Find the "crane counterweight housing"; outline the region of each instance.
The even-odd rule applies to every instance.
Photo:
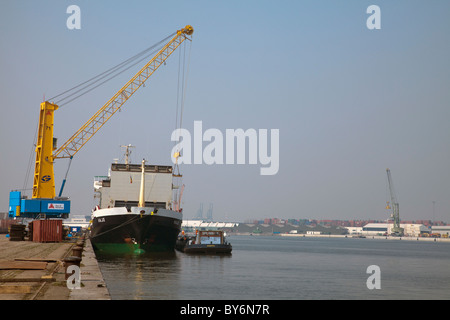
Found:
[[[47,101],[41,103],[37,136],[32,198],[28,199],[19,191],[10,191],[9,217],[18,217],[35,218],[39,215],[44,214],[49,217],[67,218],[70,212],[70,200],[66,197],[61,197],[66,180],[64,178],[58,198],[56,197],[53,165],[55,159],[66,158],[71,159],[92,137],[122,106],[167,59],[186,39],[191,40],[188,36],[192,35],[194,31],[193,26],[188,25],[177,31],[167,44],[111,98],[70,138],[57,150],[56,140],[53,136],[54,118],[54,113],[59,107],[54,103]]]

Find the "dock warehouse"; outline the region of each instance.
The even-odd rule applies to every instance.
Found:
[[[391,233],[391,229],[394,225],[391,223],[370,223],[363,226],[362,231],[362,235],[382,235],[386,233],[389,234]],[[400,224],[400,227],[404,229],[404,234],[408,236],[412,236],[414,237],[418,236],[422,233],[428,233],[431,231],[427,227],[422,224]]]
[[[237,227],[240,223],[219,222],[213,222],[201,220],[183,220],[182,224],[182,228],[192,231],[197,230],[195,229],[202,230],[219,230],[225,228],[233,228]]]
[[[432,233],[437,233],[441,234],[441,236],[445,235],[449,236],[450,234],[450,226],[432,226],[431,228],[432,232],[431,230]]]

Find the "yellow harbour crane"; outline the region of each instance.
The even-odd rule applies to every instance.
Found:
[[[33,184],[32,199],[22,199],[20,191],[11,191],[9,213],[10,217],[18,216],[29,217],[35,217],[41,213],[62,217],[67,217],[70,211],[70,200],[60,199],[65,182],[65,178],[58,197],[56,197],[53,164],[56,159],[65,158],[71,159],[123,105],[167,59],[186,39],[191,40],[188,36],[193,35],[193,26],[188,25],[178,31],[158,53],[143,67],[76,132],[60,147],[56,148],[56,140],[53,135],[54,125],[54,112],[59,108],[57,104],[47,101],[41,103],[40,108],[39,123],[37,137]]]

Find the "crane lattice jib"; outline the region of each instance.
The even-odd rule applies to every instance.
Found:
[[[391,203],[397,203],[397,201],[395,193],[392,179],[390,169],[388,169],[390,168],[386,169],[388,181],[389,189],[390,191]]]
[[[390,191],[391,201],[393,213],[392,212],[393,223],[393,227],[391,231],[395,234],[397,235],[401,235],[403,234],[403,230],[400,226],[399,205],[398,201],[397,200],[395,192],[391,175],[390,168],[386,169],[389,187]]]
[[[176,35],[159,51],[157,55],[150,60],[135,76],[131,79],[94,115],[65,143],[57,150],[53,154],[53,159],[62,158],[72,158],[92,137],[121,107],[152,74],[156,71],[184,40],[189,39],[186,35],[192,35],[193,31],[193,27],[189,26],[177,31]]]

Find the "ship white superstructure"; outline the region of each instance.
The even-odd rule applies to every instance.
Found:
[[[141,164],[126,164],[112,163],[108,176],[96,176],[94,182],[94,188],[99,199],[99,205],[100,209],[124,206],[128,208],[138,205],[141,181]],[[171,209],[172,205],[172,194],[173,190],[172,179],[172,166],[149,165],[145,165],[145,191],[144,195],[145,201],[145,206],[158,208]]]

